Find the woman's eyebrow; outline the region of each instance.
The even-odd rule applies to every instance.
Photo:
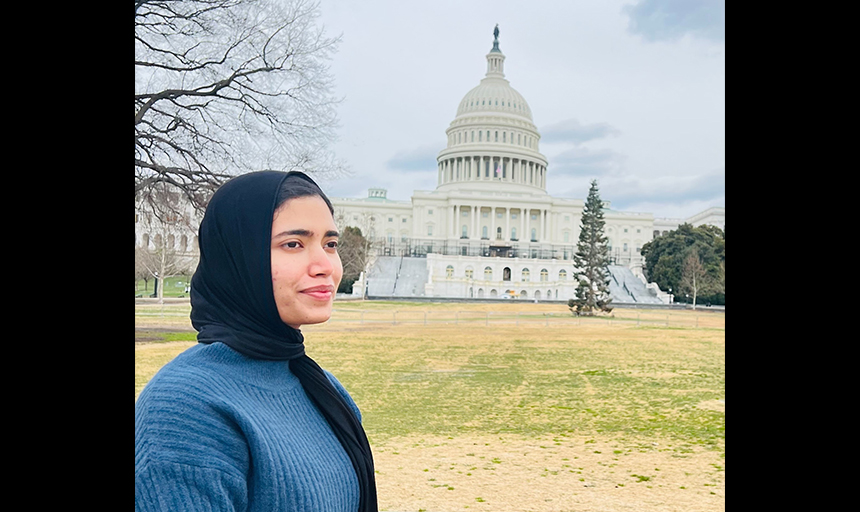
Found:
[[[276,234],[273,238],[284,236],[299,236],[303,237],[312,238],[314,234],[312,231],[304,229],[292,229],[294,230],[289,230]],[[325,233],[325,238],[334,237],[339,237],[339,232],[334,230],[330,230]]]
[[[305,237],[312,237],[314,232],[304,229],[294,229],[292,230],[288,230],[277,234],[272,238],[276,238],[282,236],[291,236],[295,235]]]

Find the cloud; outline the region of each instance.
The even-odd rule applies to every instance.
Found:
[[[397,153],[385,163],[388,169],[406,171],[435,171],[437,168],[437,155],[440,149],[445,145],[434,144],[422,146],[411,150]]]
[[[620,132],[609,124],[604,122],[583,125],[576,119],[569,119],[546,127],[541,130],[541,143],[571,143],[577,145],[592,140],[604,138],[610,136],[618,135]]]
[[[555,175],[580,176],[596,177],[619,172],[627,156],[609,149],[592,150],[582,147],[577,147],[565,151],[552,158],[549,171]]]
[[[640,35],[648,41],[675,41],[687,34],[696,37],[721,42],[725,41],[725,0],[643,0],[634,5],[626,5],[621,10],[629,16],[628,32]]]
[[[601,197],[606,189],[606,199],[610,200],[613,209],[628,209],[638,204],[651,203],[673,203],[702,202],[713,201],[725,196],[725,167],[704,174],[693,176],[665,176],[654,178],[646,178],[628,176],[617,180],[607,180],[606,184],[600,183]]]

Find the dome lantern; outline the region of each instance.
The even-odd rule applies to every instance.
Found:
[[[504,78],[504,61],[505,57],[499,48],[499,42],[498,38],[499,32],[498,24],[496,24],[494,31],[494,40],[493,47],[486,56],[488,63],[486,76],[489,78]]]

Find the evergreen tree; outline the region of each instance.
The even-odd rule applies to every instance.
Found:
[[[604,229],[603,206],[599,196],[597,181],[592,179],[591,185],[582,216],[577,252],[574,256],[574,276],[578,281],[575,299],[570,299],[568,305],[573,313],[590,315],[597,311],[610,312],[609,274],[608,270],[609,260],[608,240],[604,235]]]

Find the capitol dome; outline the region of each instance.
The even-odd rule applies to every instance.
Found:
[[[531,111],[526,101],[521,94],[510,86],[508,81],[503,78],[484,78],[481,83],[466,94],[459,106],[457,112],[457,117],[465,114],[490,112],[497,113],[508,113],[518,115],[532,121]]]
[[[540,135],[533,121],[531,109],[523,96],[511,86],[504,74],[505,55],[499,50],[498,31],[496,29],[493,47],[487,55],[487,69],[485,78],[465,95],[459,105],[454,119],[447,130],[448,144],[438,155],[438,189],[474,189],[476,184],[486,191],[487,182],[494,183],[491,187],[501,190],[525,192],[545,192],[547,159],[538,151]]]

